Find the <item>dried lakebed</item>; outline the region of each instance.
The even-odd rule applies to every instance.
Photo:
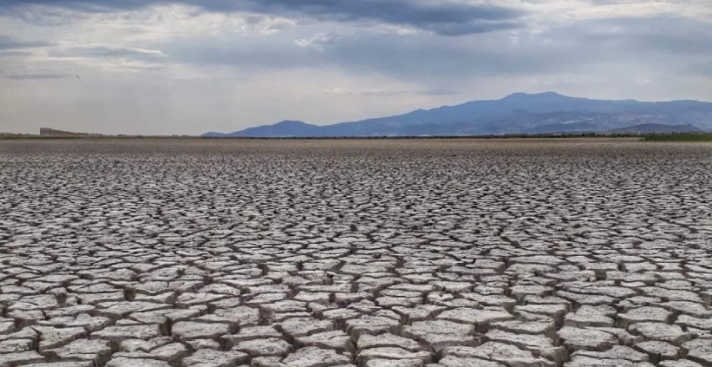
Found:
[[[712,217],[712,146],[595,139],[591,140],[244,141],[154,140],[0,142],[0,366],[109,367],[227,367],[231,366],[290,367],[368,366],[381,367],[712,366]]]

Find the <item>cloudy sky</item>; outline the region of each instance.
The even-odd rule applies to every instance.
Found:
[[[450,105],[476,99],[498,99],[510,93],[550,91],[591,98],[655,100],[690,99],[712,101],[712,0],[188,0],[1,0],[0,5],[0,131],[36,133],[41,126],[84,132],[142,134],[197,134],[207,131],[228,132],[290,118],[321,124],[403,113],[415,109]]]

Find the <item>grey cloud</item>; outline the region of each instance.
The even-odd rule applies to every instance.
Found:
[[[558,30],[562,38],[572,43],[578,42],[614,48],[619,51],[664,53],[673,55],[682,53],[690,55],[697,54],[712,54],[712,24],[687,18],[668,16],[656,16],[658,17],[602,19],[578,23]]]
[[[170,54],[173,61],[194,64],[215,64],[232,65],[239,68],[263,69],[334,68],[355,71],[378,71],[407,78],[415,76],[426,75],[436,77],[445,74],[472,73],[478,65],[493,70],[501,70],[509,65],[514,67],[521,62],[508,53],[480,47],[475,44],[464,45],[459,40],[447,37],[429,37],[421,34],[404,36],[364,31],[332,38],[327,42],[317,42],[320,38],[311,36],[294,39],[283,34],[255,39],[244,39],[239,42],[233,42],[221,36],[209,39],[193,39],[173,40],[157,46]],[[319,47],[303,47],[314,43]]]
[[[521,33],[517,42],[512,42],[509,35],[503,32],[489,34],[485,37],[472,35],[463,37],[430,37],[422,34],[404,35],[377,33],[364,30],[337,37],[330,37],[318,47],[300,47],[299,41],[320,40],[313,34],[278,34],[256,40],[243,40],[238,43],[219,37],[210,39],[177,40],[158,46],[168,52],[174,61],[196,64],[218,63],[243,68],[276,69],[317,68],[333,68],[366,73],[376,72],[407,80],[414,79],[431,84],[446,80],[503,75],[518,76],[554,74],[569,72],[589,75],[608,70],[624,68],[623,63],[670,73],[684,73],[712,55],[712,25],[681,18],[660,17],[640,19],[611,19],[583,21],[569,26],[553,27],[542,33],[536,34]],[[707,68],[696,66],[696,71]]]
[[[420,92],[420,94],[426,95],[437,96],[454,95],[458,94],[458,92],[454,90],[445,88],[433,88],[435,89],[430,89]]]
[[[394,90],[379,88],[364,88],[360,89],[340,88],[330,89],[322,91],[326,94],[341,95],[373,96],[385,96],[408,95],[452,95],[457,94],[457,92],[449,89],[439,88],[416,91],[408,90]]]
[[[486,37],[469,36],[462,39],[414,36],[378,35],[363,34],[358,36],[341,38],[325,46],[324,51],[315,55],[326,59],[328,63],[350,70],[379,71],[405,79],[414,78],[429,79],[433,78],[454,79],[469,77],[501,75],[535,75],[565,72],[571,72],[587,74],[598,72],[602,68],[626,62],[632,64],[654,68],[662,72],[683,72],[689,64],[707,61],[712,57],[712,24],[671,17],[637,19],[612,19],[583,21],[571,26],[552,28],[541,34],[523,34],[515,45],[505,34],[491,34]],[[610,29],[618,29],[614,34],[608,33]]]
[[[225,37],[217,37],[206,39],[176,39],[161,43],[158,47],[171,55],[171,61],[193,64],[213,64],[232,65],[236,67],[276,69],[288,69],[315,66],[321,64],[323,60],[317,51],[298,46],[293,40],[276,36],[264,36],[259,39],[251,38],[243,39],[239,42],[234,42]]]
[[[571,45],[580,49],[580,54],[590,58],[596,64],[634,62],[652,69],[657,74],[712,77],[712,70],[709,66],[712,58],[712,24],[696,20],[668,17],[615,19],[607,19],[583,23],[559,31],[562,37]],[[582,43],[585,47],[577,46]]]
[[[4,75],[2,76],[7,79],[20,80],[32,80],[57,79],[66,78],[70,76],[68,74],[60,73],[17,73]]]
[[[689,65],[688,71],[693,74],[700,76],[712,76],[712,63],[709,62],[709,60],[701,60],[703,61],[694,62]]]
[[[409,26],[443,35],[456,36],[518,27],[520,18],[524,14],[522,10],[492,5],[479,5],[441,1],[409,0],[238,0],[231,1],[219,0],[59,0],[5,0],[5,10],[28,4],[37,4],[75,9],[82,11],[110,11],[120,9],[135,9],[150,5],[176,3],[195,6],[209,12],[232,12],[239,11],[286,16],[306,17],[328,21],[371,21],[398,25]],[[0,12],[4,8],[0,4]]]
[[[10,50],[27,48],[36,47],[41,47],[46,46],[50,43],[47,42],[33,41],[30,42],[17,40],[6,36],[0,35],[0,50]]]
[[[100,45],[101,46],[87,46],[75,47],[67,49],[55,50],[50,51],[50,56],[61,57],[79,57],[102,58],[128,58],[142,60],[154,60],[166,57],[164,53],[158,50],[135,48]]]
[[[347,70],[351,72],[380,72],[405,79],[418,78],[466,77],[504,73],[525,74],[558,70],[562,64],[575,63],[577,56],[566,55],[570,52],[566,47],[546,45],[536,42],[516,48],[500,47],[508,42],[507,35],[499,35],[484,43],[469,39],[458,39],[417,35],[375,34],[367,31],[333,39],[326,43],[319,44],[318,48],[302,47],[293,40],[281,36],[260,40],[247,40],[237,43],[218,38],[207,40],[177,40],[161,45],[174,61],[195,64],[221,64],[244,68],[263,69],[332,68]],[[562,59],[552,63],[546,61],[554,55],[548,53],[554,53]]]
[[[19,56],[22,57],[29,56],[33,55],[33,53],[28,51],[12,50],[0,50],[0,57],[15,57]]]

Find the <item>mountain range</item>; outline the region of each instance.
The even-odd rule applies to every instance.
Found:
[[[646,133],[695,131],[712,130],[712,103],[687,100],[663,102],[642,102],[634,100],[598,100],[566,96],[553,92],[535,94],[515,93],[498,100],[474,101],[452,106],[445,106],[427,110],[419,109],[406,114],[319,126],[299,121],[287,120],[271,125],[253,127],[231,133],[208,132],[202,137],[353,137],[384,136],[462,136],[524,134],[590,133]]]

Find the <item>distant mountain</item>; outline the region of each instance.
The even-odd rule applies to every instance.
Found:
[[[360,136],[434,136],[529,134],[572,132],[605,132],[637,125],[688,125],[701,130],[712,130],[712,103],[693,101],[643,102],[632,100],[597,100],[565,96],[551,91],[537,94],[515,93],[498,100],[473,101],[453,106],[445,106],[428,110],[419,109],[406,114],[319,126],[297,121],[283,121],[277,124],[254,127],[228,134],[210,133],[202,135],[208,137],[337,137]]]
[[[211,132],[201,135],[204,137],[222,137],[226,136],[235,137],[300,137],[318,135],[320,127],[316,125],[309,124],[299,121],[285,120],[272,125],[266,125],[250,128],[229,134],[223,134]]]

